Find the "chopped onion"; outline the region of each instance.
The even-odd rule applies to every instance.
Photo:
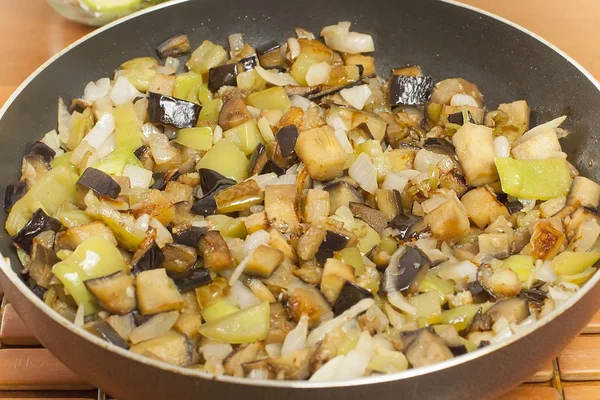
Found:
[[[229,280],[229,285],[231,286],[235,285],[238,281],[244,270],[247,264],[252,256],[252,252],[251,252],[245,256],[236,267],[231,275],[231,276]]]
[[[63,100],[59,96],[58,103],[57,113],[58,117],[58,128],[59,138],[62,143],[67,143],[69,139],[70,133],[69,127],[70,125],[71,115],[68,109]]]
[[[274,173],[266,173],[268,174],[263,174],[255,176],[253,178],[257,183],[261,189],[262,190],[264,190],[266,186],[271,185],[278,185],[280,182],[278,176]]]
[[[457,93],[452,96],[450,104],[452,106],[464,106],[479,107],[479,106],[477,102],[472,96],[465,94],[461,93]]]
[[[307,345],[311,346],[317,343],[323,339],[325,335],[336,329],[336,328],[353,319],[358,315],[367,310],[370,306],[374,304],[374,299],[366,298],[353,305],[338,316],[330,320],[324,322],[310,332],[307,338]]]
[[[368,331],[363,331],[354,349],[352,350],[345,356],[344,367],[339,369],[335,379],[339,380],[345,380],[358,378],[363,376],[370,360],[375,351],[375,342]]]
[[[189,221],[192,226],[201,228],[206,227],[208,228],[210,225],[208,221],[202,219],[198,219],[203,217],[199,216],[195,216],[194,219],[193,219]]]
[[[85,322],[85,310],[83,302],[79,304],[75,317],[74,322],[74,324],[78,327],[83,327]]]
[[[268,356],[271,357],[276,357],[281,355],[282,348],[282,344],[280,343],[270,343],[266,345],[265,346],[265,350]]]
[[[476,265],[470,261],[467,260],[456,263],[451,263],[451,262],[442,264],[437,274],[441,278],[446,280],[450,279],[459,284],[464,284],[472,282],[476,280],[477,269],[477,265]]]
[[[150,185],[152,178],[152,171],[145,169],[145,168],[133,165],[126,165],[122,174],[130,179],[130,184],[132,188],[143,188],[147,189]]]
[[[179,317],[179,313],[176,311],[171,311],[158,314],[153,316],[147,321],[133,330],[129,339],[134,344],[162,336],[168,332],[173,326]]]
[[[99,161],[106,157],[116,149],[116,135],[113,133],[105,140],[95,153],[89,156],[86,162],[86,167],[92,166]],[[79,152],[79,145],[77,149]]]
[[[545,261],[536,269],[535,276],[536,278],[545,282],[553,282],[557,279],[557,275],[551,265],[551,261]]]
[[[291,106],[300,108],[305,112],[312,106],[315,104],[306,98],[298,95],[292,95],[290,98]]]
[[[301,28],[295,28],[295,32],[297,36],[298,39],[309,39],[313,40],[315,39],[315,35],[313,33],[308,31]]]
[[[377,188],[377,171],[370,158],[366,153],[361,153],[352,164],[348,172],[350,177],[358,183],[362,189],[372,194],[374,194]]]
[[[365,84],[346,89],[341,90],[340,94],[343,99],[353,107],[359,110],[362,110],[365,104],[370,97],[372,93],[369,87]]]
[[[494,149],[495,157],[500,158],[505,158],[510,157],[510,145],[508,139],[504,136],[498,136],[498,137],[494,139],[493,146],[494,144]]]
[[[286,355],[298,350],[304,349],[306,346],[306,340],[308,332],[308,325],[309,317],[303,313],[297,325],[293,330],[288,333],[281,349],[281,355],[285,356]]]
[[[289,85],[296,86],[299,84],[292,75],[288,73],[279,73],[271,71],[268,71],[263,68],[259,66],[256,66],[255,69],[260,76],[267,82],[277,86],[285,86]]]
[[[405,327],[404,326],[408,321],[407,317],[401,313],[397,311],[389,304],[385,304],[385,308],[386,314],[391,325],[395,328],[401,330]]]
[[[214,341],[209,341],[199,347],[199,351],[205,359],[224,360],[233,350],[231,344]]]
[[[253,118],[258,119],[260,115],[261,111],[260,109],[250,106],[246,106],[248,110],[252,116]]]
[[[355,54],[374,51],[374,43],[372,37],[367,34],[363,34],[349,31],[351,24],[350,22],[340,22],[336,25],[328,26],[322,29],[321,34],[324,38],[326,45],[330,48],[337,51]]]
[[[158,74],[168,75],[172,75],[176,73],[176,69],[172,68],[174,67],[166,66],[162,66],[158,65],[160,66],[156,66],[152,69]]]
[[[158,134],[151,134],[149,137],[149,146],[153,157],[155,162],[159,165],[168,162],[172,159],[177,156],[177,152],[170,144],[169,140],[165,134],[160,133]]]
[[[398,190],[401,194],[405,188],[408,183],[409,179],[397,173],[391,172],[386,175],[386,176],[381,187],[382,189],[389,190]]]
[[[285,55],[289,54],[289,57],[284,57],[287,58],[289,62],[293,62],[297,57],[300,53],[301,49],[298,40],[294,38],[288,38],[287,43]]]
[[[149,123],[144,123],[141,128],[141,133],[142,133],[141,137],[144,144],[144,145],[148,145],[149,143],[149,138],[151,134],[160,134],[162,133],[156,126],[151,123],[147,122]]]
[[[165,61],[165,66],[166,66],[173,68],[176,72],[179,68],[180,63],[179,59],[169,56],[168,56]]]
[[[387,298],[390,304],[391,304],[398,309],[408,314],[412,315],[416,315],[417,311],[416,307],[408,303],[400,291],[392,291],[388,293]]]
[[[245,242],[245,254],[249,254],[261,245],[267,245],[270,241],[270,234],[266,231],[261,229],[247,236]]]
[[[82,142],[84,141],[96,149],[98,149],[109,137],[113,132],[115,127],[113,115],[106,113],[98,120],[94,126],[84,138]]]
[[[406,169],[408,170],[404,170],[397,172],[397,174],[408,179],[408,180],[412,180],[416,178],[417,176],[421,175],[421,172],[419,171],[414,170],[410,169]]]
[[[342,205],[335,211],[334,215],[329,218],[331,218],[339,221],[343,223],[345,229],[351,231],[355,226],[354,216],[348,206]]]
[[[309,381],[314,382],[332,381],[336,379],[337,374],[340,369],[344,368],[346,358],[343,354],[335,357],[327,362],[312,375],[309,379]]]
[[[241,51],[244,46],[244,42],[243,35],[240,33],[235,33],[237,34],[233,34],[228,37],[230,51],[230,55],[233,59],[236,56],[239,51]]]
[[[160,248],[164,247],[166,243],[173,243],[173,239],[171,233],[167,229],[160,221],[155,218],[152,218],[149,224],[151,227],[155,228],[157,233],[156,238],[156,242]]]
[[[493,343],[495,343],[503,341],[513,335],[512,331],[508,325],[507,327],[502,330],[495,335],[490,341]]]
[[[42,138],[41,142],[45,144],[55,151],[57,156],[64,154],[64,150],[61,148],[58,134],[56,130],[53,130],[49,132]]]
[[[429,213],[444,203],[448,200],[446,197],[439,195],[431,198],[421,203],[422,208],[424,213],[427,214]]]
[[[307,70],[305,78],[308,86],[316,86],[324,83],[328,80],[331,69],[331,65],[326,62],[322,62],[311,65]]]
[[[143,232],[147,231],[149,224],[151,218],[149,214],[144,213],[137,218],[135,223],[134,225],[134,229]]]
[[[223,138],[223,128],[222,130],[221,126],[218,125],[214,128],[213,135],[213,143],[215,144],[220,140]]]
[[[89,82],[86,86],[84,90],[83,100],[89,102],[93,102],[102,98],[109,95],[111,88],[111,83],[109,78],[103,78],[93,82]]]
[[[518,199],[518,201],[523,205],[523,209],[522,207],[521,212],[527,212],[532,211],[536,204],[536,200],[530,199]]]
[[[430,250],[437,249],[437,239],[433,238],[421,238],[417,240],[414,243],[421,251],[426,252]]]
[[[235,299],[237,304],[241,309],[245,309],[260,304],[260,301],[254,293],[240,281],[238,281],[230,287],[231,294]]]
[[[297,179],[298,175],[296,174],[290,174],[286,173],[286,174],[280,176],[279,178],[280,184],[296,184]]]
[[[122,77],[118,77],[112,89],[110,97],[115,105],[121,105],[133,101],[137,97],[144,97],[144,95],[137,90],[127,79],[121,76]]]
[[[451,163],[452,161],[448,155],[436,153],[425,149],[421,149],[416,153],[414,161],[414,169],[418,171],[423,172],[429,173],[431,166],[437,166],[437,164],[445,160],[450,160]]]
[[[354,153],[354,150],[348,139],[347,135],[343,129],[335,129],[334,132],[335,135],[343,149],[349,154]]]
[[[259,130],[264,141],[267,143],[273,142],[275,139],[275,137],[269,124],[269,123],[268,119],[264,116],[258,119],[258,124]]]
[[[537,126],[524,133],[524,134],[513,143],[513,146],[516,146],[526,141],[535,137],[540,134],[557,128],[563,123],[567,116],[562,116],[557,118],[543,124]]]

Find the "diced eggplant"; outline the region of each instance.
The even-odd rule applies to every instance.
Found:
[[[237,65],[238,65],[238,71],[244,72],[249,71],[253,69],[258,65],[259,65],[259,61],[257,55],[253,54],[250,55],[241,59],[240,60]]]
[[[296,247],[297,249],[297,253],[301,260],[307,261],[313,259],[317,253],[326,235],[326,231],[319,226],[313,224],[300,238],[297,243]],[[324,257],[323,262],[326,258],[328,257]]]
[[[310,375],[311,360],[316,351],[317,345],[300,349],[285,355],[267,358],[267,363],[270,369],[275,375],[278,380],[306,380]]]
[[[54,150],[44,143],[39,141],[37,141],[32,144],[26,148],[27,154],[32,154],[41,156],[45,162],[49,164],[53,159],[56,155],[56,151]]]
[[[516,297],[496,302],[489,310],[474,317],[469,329],[470,332],[486,331],[491,330],[494,324],[501,318],[505,318],[508,323],[513,323],[518,324],[527,318],[530,314],[528,302],[525,298]]]
[[[298,229],[299,223],[297,212],[297,195],[296,185],[268,185],[265,189],[264,206],[271,225],[282,232],[294,232]]]
[[[196,269],[192,269],[180,274],[174,275],[170,278],[172,278],[180,293],[184,294],[193,290],[197,288],[211,283],[212,281],[209,270],[205,268],[198,268]]]
[[[360,203],[350,202],[349,206],[354,216],[364,221],[368,224],[380,234],[388,225],[388,219],[387,215],[380,211]]]
[[[291,156],[295,154],[295,146],[299,135],[298,128],[294,125],[289,125],[283,127],[279,129],[275,136],[280,148],[283,157],[287,157]]]
[[[243,365],[254,361],[258,356],[260,351],[265,349],[263,343],[259,342],[257,342],[244,345],[239,347],[227,356],[225,360],[223,360],[223,364],[226,374],[233,376],[242,377],[244,376],[244,372]]]
[[[120,337],[126,341],[128,341],[132,331],[136,326],[134,315],[138,315],[138,317],[140,312],[136,311],[123,316],[115,315],[111,315],[104,320],[118,333]]]
[[[152,92],[148,92],[148,110],[149,120],[154,124],[172,126],[178,129],[189,128],[195,126],[197,120],[200,112],[201,107],[195,103]]]
[[[218,212],[222,214],[245,210],[254,205],[260,205],[263,201],[263,192],[255,179],[249,179],[238,184],[227,188],[221,191],[215,195],[215,200]]]
[[[508,217],[509,213],[507,208],[497,199],[495,193],[485,185],[471,190],[461,197],[461,202],[465,208],[468,216],[481,230],[501,216]]]
[[[330,196],[329,191],[313,189],[309,189],[304,198],[303,217],[304,222],[310,224],[324,221],[330,214]]]
[[[163,267],[168,271],[174,273],[183,273],[192,267],[197,262],[196,246],[192,247],[186,245],[175,243],[166,243],[162,250],[163,258]]]
[[[191,50],[191,48],[188,36],[185,34],[178,34],[168,39],[156,47],[156,51],[159,57],[163,59],[170,57],[175,57],[183,55],[189,53]]]
[[[402,214],[402,201],[400,192],[397,190],[393,190],[377,189],[375,193],[375,200],[377,204],[377,208],[385,215],[388,221],[393,220],[398,214]]]
[[[134,155],[137,156],[135,157],[141,160],[144,155],[150,150],[148,146],[143,145],[139,147],[134,151]]]
[[[439,138],[427,138],[424,143],[423,148],[427,150],[431,151],[435,153],[448,155],[448,156],[452,157],[456,156],[454,145],[449,141],[445,139]]]
[[[109,175],[104,172],[94,168],[87,167],[77,182],[78,185],[93,190],[96,194],[106,196],[115,199],[119,196],[121,189],[120,185]]]
[[[64,230],[58,233],[56,239],[56,249],[74,251],[79,245],[92,236],[101,236],[116,246],[117,242],[115,237],[111,230],[102,221],[95,221],[93,222],[87,223]]]
[[[221,87],[226,86],[237,86],[237,80],[236,78],[238,74],[237,64],[233,63],[231,64],[227,64],[211,68],[209,71],[208,82],[208,86],[209,90],[213,92],[217,92]]]
[[[432,95],[434,86],[434,81],[432,77],[428,76],[417,76],[393,75],[390,79],[390,97],[389,102],[392,107],[395,107],[401,105],[421,105],[429,101]]]
[[[217,208],[216,203],[214,199],[214,195],[208,194],[194,202],[191,208],[191,212],[198,215],[204,216],[213,215],[217,212]]]
[[[5,191],[4,202],[4,208],[7,213],[11,210],[12,206],[27,193],[28,189],[27,181],[13,181],[8,184]]]
[[[305,285],[294,288],[289,294],[285,306],[290,317],[297,323],[303,315],[307,315],[309,318],[309,328],[313,328],[317,326],[332,312],[331,307],[320,291],[311,285]]]
[[[203,193],[206,194],[212,191],[218,186],[223,184],[227,184],[231,186],[236,184],[237,182],[234,180],[226,177],[214,170],[206,168],[201,168],[198,170],[200,177],[200,185]]]
[[[349,207],[350,202],[357,203],[364,203],[364,199],[360,192],[356,188],[344,181],[339,181],[328,185],[323,189],[329,193],[330,210],[329,208],[330,215],[333,215],[339,207],[344,206]]]
[[[540,220],[535,224],[530,241],[532,248],[534,259],[538,259],[547,260],[551,259],[557,255],[565,239],[565,235],[562,231],[562,227],[553,225],[550,220]]]
[[[355,282],[355,271],[353,267],[339,260],[332,258],[328,258],[325,263],[320,285],[320,289],[324,296],[329,302],[330,304],[334,304],[340,293],[345,282],[348,281]]]
[[[133,345],[129,350],[135,353],[159,359],[171,364],[184,367],[188,366],[192,363],[193,349],[192,344],[187,336],[175,331],[170,331],[165,335]]]
[[[161,190],[165,190],[166,186],[170,181],[178,179],[181,174],[177,169],[171,169],[165,173],[161,173],[163,172],[153,174],[154,183],[149,187],[152,189]]]
[[[405,351],[406,356],[411,365],[415,368],[428,365],[446,360],[452,358],[453,354],[444,341],[444,340],[428,329],[420,329]]]
[[[597,183],[587,178],[580,176],[576,176],[573,181],[567,200],[567,205],[575,207],[588,207],[597,208],[600,204],[600,185]]]
[[[494,300],[490,293],[486,291],[480,283],[476,281],[474,281],[467,284],[467,289],[471,294],[474,303],[479,304]]]
[[[507,298],[517,296],[521,289],[521,282],[516,272],[509,268],[494,270],[489,266],[484,264],[479,267],[477,273],[477,280],[486,291],[496,298]]]
[[[13,244],[30,254],[34,238],[42,232],[50,230],[55,232],[59,231],[62,225],[60,221],[49,216],[41,209],[41,208],[34,212],[30,220],[13,238]]]
[[[480,108],[482,105],[482,96],[476,85],[461,78],[450,78],[439,82],[435,85],[435,89],[431,99],[432,103],[446,104],[450,104],[452,97],[456,94],[465,94],[471,96],[477,103]]]
[[[283,66],[283,59],[280,52],[281,44],[275,41],[270,41],[268,42],[256,47],[256,51],[260,62],[260,65],[264,68],[275,67],[279,67]]]
[[[526,290],[522,290],[519,296],[527,300],[529,304],[541,307],[544,303],[548,295],[544,290],[539,287],[540,285],[536,287],[535,286],[531,288]]]
[[[236,95],[227,100],[223,105],[219,114],[218,123],[224,131],[234,128],[244,123],[249,121],[253,118],[244,101],[240,95]]]
[[[250,176],[256,175],[260,175],[268,160],[266,154],[266,149],[263,143],[259,143],[254,149],[251,155],[247,171]]]
[[[498,180],[498,172],[494,161],[495,157],[493,142],[493,134],[492,129],[481,125],[477,125],[470,123],[465,123],[452,137],[458,159],[465,173],[466,182],[470,186],[482,186]]]
[[[333,257],[335,251],[338,251],[343,249],[348,245],[350,238],[340,233],[329,230],[327,230],[324,239],[320,245],[317,252],[315,256],[317,260],[322,263],[326,262],[326,260]]]
[[[368,290],[349,281],[345,281],[344,285],[341,290],[339,295],[332,307],[335,316],[339,315],[360,301],[366,298],[374,298],[373,294]]]
[[[268,278],[284,259],[284,255],[282,251],[265,245],[261,245],[255,249],[244,270],[247,275],[260,277],[263,278]]]
[[[342,176],[348,155],[336,137],[333,128],[327,125],[314,128],[305,131],[300,134],[296,142],[295,151],[306,167],[312,179],[323,181],[327,181]]]
[[[120,271],[110,275],[98,278],[86,280],[84,282],[85,286],[95,299],[99,306],[105,310],[113,314],[124,315],[129,313],[137,308],[134,283],[134,277]]]
[[[164,256],[155,240],[156,234],[150,234],[139,244],[135,251],[131,261],[132,269],[131,267],[131,272],[134,276],[140,274],[141,272],[159,268],[164,263]]]
[[[55,248],[55,240],[56,234],[52,231],[45,231],[38,235],[33,240],[31,254],[31,258],[29,262],[26,266],[28,271],[29,277],[35,281],[38,286],[48,289],[55,276],[52,271],[52,267],[58,262],[60,261],[56,255]]]
[[[112,344],[125,349],[129,349],[130,347],[127,341],[123,339],[115,329],[108,323],[104,321],[100,321],[93,324],[93,328],[98,336],[102,337],[103,339]]]
[[[51,169],[50,165],[44,161],[44,159],[41,155],[33,154],[28,154],[22,158],[21,180],[25,180],[31,185],[35,184],[39,179]]]
[[[198,249],[204,261],[204,267],[214,272],[218,272],[232,268],[234,265],[234,260],[227,244],[221,235],[219,231],[207,231],[200,239],[198,243]]]
[[[409,241],[413,238],[419,233],[417,228],[421,226],[423,222],[423,218],[411,214],[407,215],[400,213],[390,221],[390,226],[400,232],[399,237],[404,241]]]
[[[166,275],[166,270],[161,268],[141,272],[136,278],[135,282],[138,307],[141,313],[145,316],[173,310],[177,311],[181,309],[185,304],[182,296],[172,280]]]
[[[392,257],[389,264],[384,273],[384,286],[387,292],[398,291],[403,291],[407,290],[410,293],[416,293],[424,277],[431,266],[431,261],[418,247],[410,245],[402,245],[396,253]]]
[[[192,227],[190,228],[173,234],[174,242],[180,244],[196,248],[199,240],[207,231],[209,229],[205,227]]]
[[[32,291],[36,296],[42,300],[44,300],[44,295],[48,289],[38,285],[35,285],[32,289]]]
[[[434,237],[440,240],[451,242],[455,242],[465,236],[470,231],[470,224],[469,219],[462,205],[455,195],[440,205],[424,217],[423,222],[431,231]]]

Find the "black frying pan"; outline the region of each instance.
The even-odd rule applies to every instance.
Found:
[[[283,41],[298,25],[316,33],[324,26],[344,20],[352,21],[356,31],[372,34],[375,40],[378,72],[385,77],[391,67],[418,63],[427,74],[437,79],[463,77],[476,83],[485,95],[485,103],[491,107],[517,99],[526,99],[534,111],[534,124],[565,114],[572,136],[563,145],[571,160],[583,174],[598,181],[600,176],[592,158],[600,135],[599,86],[584,70],[532,35],[495,18],[456,4],[433,0],[410,1],[298,0],[291,2],[276,0],[235,1],[231,2],[200,0],[190,2],[175,2],[124,20],[92,34],[54,59],[33,75],[0,112],[0,167],[5,173],[0,179],[2,185],[16,178],[25,146],[56,126],[56,97],[61,96],[67,99],[81,94],[87,82],[112,74],[113,69],[125,60],[153,54],[155,46],[176,33],[186,32],[195,47],[205,38],[225,44],[229,34],[241,32],[249,43],[256,45],[274,38]],[[578,334],[595,312],[600,296],[599,275],[594,276],[566,307],[552,314],[532,333],[437,364],[400,373],[331,384],[311,384],[307,382],[254,382],[229,377],[217,379],[202,373],[178,368],[143,358],[109,345],[60,318],[31,293],[15,272],[20,266],[6,233],[0,229],[0,253],[10,257],[13,269],[3,266],[0,281],[15,309],[43,344],[63,362],[91,383],[122,399],[269,399],[304,400],[312,396],[324,400],[376,398],[463,399],[496,397],[530,376]],[[7,215],[0,213],[2,225]]]

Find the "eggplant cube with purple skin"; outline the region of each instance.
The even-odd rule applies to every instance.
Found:
[[[401,105],[421,105],[426,103],[432,96],[434,85],[434,81],[432,77],[426,76],[393,75],[390,80],[390,105],[393,107]]]

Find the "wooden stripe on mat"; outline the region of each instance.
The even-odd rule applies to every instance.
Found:
[[[3,344],[10,345],[28,346],[31,345],[39,345],[38,341],[31,332],[25,325],[17,314],[11,304],[7,304],[3,311],[2,320],[0,327],[0,340]]]
[[[498,400],[558,400],[559,398],[558,392],[555,388],[551,387],[519,387],[500,397]]]
[[[582,333],[600,333],[600,312],[598,312],[589,323],[583,330]]]
[[[567,381],[587,381],[600,379],[600,336],[579,336],[571,342],[563,352],[559,355],[558,360],[560,371],[560,378]]]
[[[80,390],[91,389],[92,387],[76,375],[63,364],[59,361],[46,349],[2,349],[0,352],[0,390]]]
[[[549,362],[540,370],[525,382],[531,383],[535,383],[546,382],[552,379],[553,373],[554,372],[552,362]]]
[[[564,394],[565,400],[583,400],[600,399],[600,386],[594,386],[582,385],[580,386],[572,386],[564,387]]]

